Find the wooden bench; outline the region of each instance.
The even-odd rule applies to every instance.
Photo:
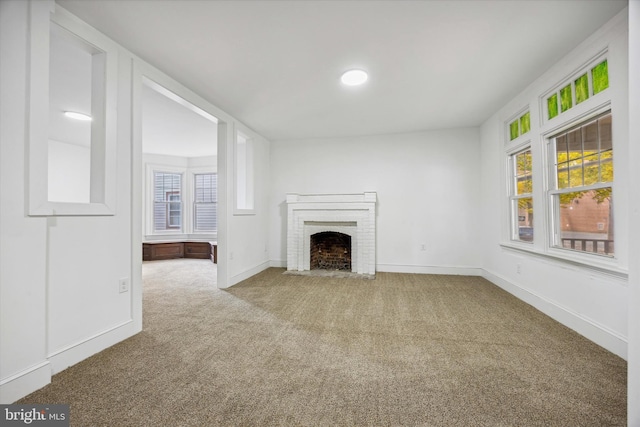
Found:
[[[187,241],[185,242],[149,242],[143,243],[143,261],[164,260],[182,258],[211,259],[213,263],[217,263],[217,242],[199,242]]]

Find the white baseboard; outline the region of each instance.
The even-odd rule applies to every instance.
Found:
[[[406,273],[413,274],[431,274],[454,275],[482,276],[482,269],[477,267],[459,267],[437,266],[402,265],[392,264],[377,264],[376,270],[380,272]]]
[[[232,277],[229,281],[229,287],[234,285],[255,275],[265,270],[270,267],[270,261],[265,261],[252,268]]]
[[[51,382],[52,371],[49,361],[44,361],[36,365],[19,373],[5,379],[0,380],[0,404],[11,404],[23,397],[43,387]]]
[[[97,334],[82,341],[55,351],[49,355],[48,359],[51,363],[51,369],[53,375],[91,356],[116,344],[136,334],[141,331],[135,328],[133,320],[129,320],[122,323]]]
[[[626,360],[628,344],[626,339],[622,336],[600,324],[573,311],[517,285],[512,283],[503,277],[483,269],[482,276],[499,287],[534,307],[555,320],[564,325],[611,352]]]
[[[376,264],[376,271],[387,272],[417,274],[432,274],[455,275],[461,275],[478,276],[482,275],[482,269],[477,267],[461,267],[439,266],[398,265],[397,264]],[[287,264],[286,260],[269,260],[269,267],[286,268]]]
[[[269,267],[280,268],[286,268],[287,266],[287,261],[285,260],[270,260],[269,263]]]

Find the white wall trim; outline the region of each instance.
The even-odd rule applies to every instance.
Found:
[[[230,278],[228,287],[232,286],[257,274],[265,270],[271,266],[269,261],[265,261],[241,273]],[[221,288],[227,288],[223,287],[219,286]]]
[[[626,360],[627,358],[627,342],[626,338],[602,325],[595,321],[577,313],[572,310],[520,286],[516,285],[505,278],[499,275],[483,269],[482,272],[482,277],[526,303],[531,305],[538,310],[604,348],[613,353]]]
[[[138,332],[135,328],[135,322],[131,319],[106,330],[98,333],[88,338],[49,354],[48,358],[51,363],[51,373],[56,374],[71,366],[132,336]]]
[[[44,361],[38,364],[0,381],[0,404],[10,404],[30,393],[45,386],[51,382],[51,367],[49,361]]]
[[[118,67],[119,51],[117,44],[58,5],[55,5],[54,13],[49,18],[45,29],[39,25],[40,15],[32,17],[30,38],[29,103],[28,175],[29,201],[28,210],[30,216],[53,216],[57,215],[86,216],[96,215],[103,216],[115,215],[117,195],[116,191],[117,171],[116,157],[118,140],[117,135]],[[92,201],[87,203],[70,203],[49,201],[48,190],[48,137],[47,133],[49,94],[49,60],[50,52],[49,43],[51,22],[58,25],[87,43],[106,53],[104,97],[97,103],[103,105],[104,112],[95,117],[92,129],[92,152],[91,175]],[[34,2],[31,6],[33,15],[36,11]],[[37,9],[38,14],[42,13],[42,9]],[[94,177],[97,184],[94,189]]]
[[[376,264],[376,271],[381,272],[401,273],[412,274],[431,274],[454,275],[480,276],[483,274],[483,270],[479,267],[459,266],[434,266],[412,265],[390,264]],[[269,267],[276,268],[287,268],[287,260],[269,260]]]
[[[417,265],[387,264],[377,264],[376,271],[383,272],[415,274],[431,274],[454,275],[482,276],[482,269],[478,267],[458,266],[439,266]]]

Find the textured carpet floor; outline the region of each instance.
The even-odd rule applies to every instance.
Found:
[[[420,426],[626,426],[626,362],[592,343],[481,278],[473,277],[378,273],[376,280],[366,280],[283,275],[283,269],[270,269],[225,291],[214,288],[215,265],[203,260],[145,262],[143,267],[145,331],[56,375],[50,385],[23,399],[22,403],[70,403],[72,426]]]

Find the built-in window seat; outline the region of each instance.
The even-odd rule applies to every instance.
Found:
[[[184,258],[209,259],[214,263],[217,263],[217,242],[213,241],[209,242],[201,241],[156,241],[152,242],[144,242],[142,246],[143,261],[165,260],[169,259]]]

